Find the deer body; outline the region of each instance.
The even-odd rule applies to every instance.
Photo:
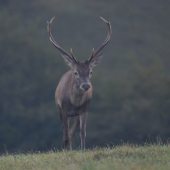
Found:
[[[84,134],[86,133],[84,132],[86,124],[88,113],[87,111],[90,103],[90,100],[92,96],[92,89],[91,87],[89,91],[84,91],[80,88],[80,84],[76,83],[74,80],[74,75],[73,70],[70,70],[70,71],[64,74],[56,90],[55,96],[58,112],[62,121],[63,121],[63,129],[64,133],[63,138],[63,142],[62,147],[65,148],[70,140],[71,148],[73,148],[73,138],[75,134],[76,127],[80,124],[80,119],[82,116],[86,118],[83,122],[81,120],[81,125],[82,129],[80,131]],[[69,129],[68,125],[69,123],[69,118],[71,117],[76,117],[72,126],[72,129]],[[84,149],[85,146],[83,144],[82,148]]]
[[[80,125],[80,127],[81,149],[84,150],[85,148],[86,126],[88,114],[88,110],[90,102],[92,95],[92,86],[90,80],[92,73],[92,68],[98,65],[103,55],[97,55],[102,48],[107,44],[110,38],[111,31],[111,27],[109,22],[108,22],[102,18],[103,21],[106,22],[109,28],[109,32],[107,37],[106,39],[98,49],[94,52],[94,49],[91,56],[89,60],[83,61],[77,61],[73,54],[71,49],[71,55],[69,54],[56,43],[53,38],[51,32],[51,25],[54,18],[52,18],[52,19],[48,24],[47,28],[50,39],[50,40],[53,44],[62,54],[61,54],[65,61],[67,65],[71,66],[71,70],[65,73],[62,77],[57,87],[55,94],[55,99],[57,107],[57,110],[61,119],[63,123],[63,138],[62,149],[66,149],[69,142],[70,142],[70,146],[73,150],[74,144],[74,140],[75,132],[76,128]],[[69,127],[69,121],[70,117],[74,117],[73,123],[71,127]]]

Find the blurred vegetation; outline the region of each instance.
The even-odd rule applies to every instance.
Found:
[[[97,0],[88,1],[68,0],[58,1],[32,0],[28,1],[14,0],[0,0],[0,101],[0,153],[4,153],[6,149],[11,152],[36,150],[45,151],[55,148],[60,149],[62,137],[62,124],[57,113],[54,98],[55,89],[62,74],[69,70],[59,53],[51,44],[47,35],[46,28],[46,21],[56,16],[53,25],[52,32],[57,42],[68,51],[72,48],[75,55],[78,60],[85,60],[90,57],[92,47],[97,48],[107,35],[107,27],[98,17],[102,16],[111,22],[112,26],[112,39],[103,51],[105,55],[100,65],[94,69],[94,73],[92,79],[94,90],[89,112],[89,119],[87,125],[87,136],[86,143],[87,147],[100,146],[104,146],[111,143],[116,144],[123,142],[136,143],[141,144],[150,138],[150,140],[154,140],[159,136],[163,141],[167,141],[170,135],[170,52],[169,48],[170,42],[170,31],[169,19],[170,13],[169,9],[170,5],[169,1],[150,0],[148,1],[123,1],[109,1]],[[76,147],[80,147],[80,140],[77,130]]]

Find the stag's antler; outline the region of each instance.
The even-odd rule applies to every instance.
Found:
[[[71,55],[69,54],[62,48],[57,44],[52,36],[51,31],[51,25],[55,17],[53,17],[49,23],[47,20],[47,30],[50,40],[55,47],[63,54],[69,59],[73,60],[74,62],[78,62],[77,61],[72,52],[72,48],[71,51]]]
[[[105,40],[101,45],[102,46],[98,46],[100,47],[94,52],[94,48],[93,48],[91,57],[90,57],[88,61],[90,62],[94,60],[97,56],[97,55],[104,47],[109,41],[110,40],[112,29],[111,31],[111,26],[110,22],[106,21],[104,18],[100,17],[108,26],[109,30],[108,35]]]

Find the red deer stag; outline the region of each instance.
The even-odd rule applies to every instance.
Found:
[[[50,40],[55,47],[59,50],[67,65],[71,67],[71,70],[65,73],[62,77],[59,83],[55,93],[55,98],[58,112],[61,119],[63,123],[63,136],[62,149],[66,149],[69,142],[70,142],[70,148],[73,149],[74,145],[74,140],[75,132],[76,128],[80,125],[81,150],[85,149],[86,126],[88,114],[88,110],[90,102],[92,95],[92,86],[90,80],[92,73],[92,68],[98,65],[100,61],[104,54],[98,54],[109,41],[111,34],[111,24],[101,17],[101,18],[107,25],[109,29],[107,38],[105,40],[101,45],[95,52],[93,48],[91,57],[85,61],[77,61],[73,54],[71,48],[71,54],[68,53],[56,43],[52,36],[51,31],[51,25],[54,19],[54,16],[49,23],[47,21],[47,29]],[[73,123],[71,127],[69,127],[69,121],[70,117],[74,117]]]

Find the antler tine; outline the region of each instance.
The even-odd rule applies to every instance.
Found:
[[[94,47],[92,50],[92,57],[94,53]]]
[[[59,51],[72,60],[75,60],[73,61],[77,62],[74,56],[69,54],[62,48],[56,43],[52,35],[51,30],[51,26],[53,21],[55,17],[53,17],[50,21],[49,23],[47,20],[47,30],[50,40],[52,43]]]
[[[89,61],[89,62],[93,60],[97,55],[104,47],[109,41],[111,36],[112,31],[110,22],[106,21],[104,18],[100,17],[107,25],[109,29],[108,34],[104,42],[100,45],[98,49],[94,52],[94,50],[93,48],[92,54],[88,61]]]
[[[70,50],[71,52],[71,56],[77,61],[72,51],[72,47]]]

